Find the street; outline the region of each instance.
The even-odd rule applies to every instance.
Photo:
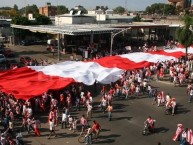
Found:
[[[192,119],[193,121],[192,110],[192,104],[188,103],[188,99],[186,95],[186,87],[175,87],[169,83],[161,82],[157,82],[153,81],[151,84],[159,90],[162,90],[166,93],[170,93],[172,97],[176,97],[177,101],[178,108],[175,116],[169,115],[165,115],[164,110],[166,109],[162,106],[157,108],[157,105],[152,105],[153,99],[143,95],[138,98],[134,98],[126,100],[122,100],[116,99],[113,102],[114,111],[113,112],[113,117],[112,121],[108,122],[107,114],[103,114],[101,110],[94,110],[93,116],[92,120],[95,120],[101,124],[102,130],[99,139],[95,142],[93,144],[128,145],[126,144],[138,145],[142,144],[147,145],[156,145],[158,141],[165,145],[172,145],[179,144],[172,141],[172,137],[176,130],[176,124],[181,123],[185,126],[183,127],[193,128]],[[40,116],[40,120],[44,120],[45,122],[42,123],[41,133],[41,137],[35,137],[33,133],[30,135],[24,135],[24,138],[27,144],[38,145],[68,144],[70,145],[79,144],[78,141],[79,132],[73,133],[67,129],[61,129],[61,124],[57,128],[57,137],[49,140],[47,138],[49,134],[48,124],[45,120],[47,120],[47,116]],[[144,122],[149,115],[156,120],[155,127],[155,133],[145,136],[142,135],[142,131],[144,126]],[[85,111],[76,112],[72,112],[71,115],[80,117],[81,115],[86,113],[86,109]],[[94,98],[95,101],[99,100],[99,96]],[[90,124],[93,124],[90,119]]]
[[[152,81],[151,85],[161,91],[163,90],[166,93],[170,93],[171,97],[175,97],[178,106],[177,110],[176,115],[165,115],[165,110],[164,106],[157,107],[157,105],[152,105],[153,99],[141,94],[138,98],[130,98],[127,100],[122,100],[115,98],[112,104],[114,109],[112,121],[108,121],[107,114],[103,114],[100,109],[93,111],[93,118],[89,122],[90,125],[92,125],[92,120],[96,120],[96,121],[100,123],[102,130],[100,136],[98,140],[93,142],[93,144],[126,145],[157,145],[158,141],[163,145],[178,145],[180,142],[173,142],[172,137],[176,130],[178,123],[182,123],[185,127],[193,129],[192,103],[188,103],[188,98],[186,94],[186,86],[182,87],[176,87],[168,82],[164,81]],[[52,145],[56,144],[61,145],[61,144],[78,145],[78,137],[80,132],[73,133],[73,132],[67,129],[61,129],[61,123],[56,129],[57,138],[52,137],[49,141],[47,138],[49,135],[49,126],[47,121],[48,117],[48,112],[45,114],[37,114],[36,116],[40,119],[41,123],[41,130],[40,128],[41,136],[36,138],[32,131],[28,136],[27,131],[23,132],[24,140],[27,145]],[[19,55],[18,57],[22,55],[27,55],[37,59],[48,59],[49,62],[57,62],[57,57],[47,52],[45,46],[16,46],[10,48]],[[144,127],[144,122],[149,115],[156,120],[155,127],[155,133],[145,136],[142,135],[142,131]],[[86,109],[79,111],[73,111],[70,115],[75,116],[79,119],[82,114],[86,114]],[[100,103],[99,102],[101,95],[96,95],[98,96],[94,96],[94,101],[96,105]],[[63,59],[69,59],[70,54],[66,54]],[[21,123],[16,122],[16,129]],[[93,92],[96,90],[92,90]]]

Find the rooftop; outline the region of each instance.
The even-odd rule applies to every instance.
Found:
[[[130,28],[128,27],[136,28],[157,27],[169,27],[169,25],[161,24],[163,25],[151,23],[136,23],[132,24],[122,23],[124,24],[120,23],[118,24],[90,24],[74,25],[76,24],[71,25],[67,24],[62,26],[50,25],[40,25],[32,26],[14,25],[12,24],[11,26],[12,28],[25,29],[29,30],[33,32],[48,33],[54,34],[58,34],[75,35],[83,35],[96,34],[109,33],[119,31],[125,28]]]

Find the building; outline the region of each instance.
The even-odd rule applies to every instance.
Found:
[[[79,10],[77,14],[74,14],[71,10],[70,14],[66,14],[60,15],[55,16],[55,25],[59,25],[70,24],[80,24],[91,23],[95,23],[96,19],[95,21],[95,17],[84,15],[83,16]]]
[[[55,16],[57,13],[57,8],[56,7],[51,5],[51,3],[47,3],[46,6],[42,7],[39,8],[39,14],[49,17],[47,16]]]
[[[189,0],[168,0],[169,3],[176,6],[180,6],[185,9],[186,8],[192,7],[191,6],[191,2],[193,1]]]

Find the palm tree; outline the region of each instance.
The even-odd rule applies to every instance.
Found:
[[[193,24],[193,20],[192,17],[191,17],[187,15],[184,17],[184,21],[185,25],[177,30],[177,37],[179,42],[183,45],[184,45],[184,46],[186,50],[186,59],[185,57],[186,61],[188,57],[188,46],[189,48],[192,44],[193,40],[193,34],[190,28],[191,28],[192,24]]]

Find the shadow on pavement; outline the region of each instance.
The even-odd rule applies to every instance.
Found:
[[[117,118],[112,118],[112,121],[123,120],[130,120],[134,117],[121,117]]]
[[[100,136],[98,140],[93,142],[95,143],[93,144],[98,144],[111,143],[115,142],[115,138],[119,137],[122,135],[112,134],[111,135],[105,136]]]
[[[155,133],[164,133],[168,131],[169,131],[169,129],[164,127],[161,127],[153,129],[155,130]]]
[[[191,111],[183,107],[185,105],[177,104],[176,113],[177,114],[185,114],[189,112]]]

